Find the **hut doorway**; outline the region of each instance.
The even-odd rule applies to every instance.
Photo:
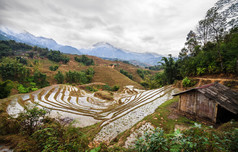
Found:
[[[218,104],[217,115],[217,123],[224,123],[230,121],[232,119],[237,119],[238,117],[238,115],[235,114],[227,110],[219,105]]]

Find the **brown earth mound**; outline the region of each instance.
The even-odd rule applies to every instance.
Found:
[[[104,91],[98,91],[94,93],[94,96],[101,99],[106,100],[112,101],[113,99],[113,93],[111,93]]]

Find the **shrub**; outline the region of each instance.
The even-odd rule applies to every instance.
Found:
[[[199,124],[195,123],[195,124],[192,128],[185,130],[181,132],[178,130],[170,134],[165,134],[163,130],[158,128],[152,132],[148,133],[144,133],[146,134],[144,136],[137,139],[135,147],[135,150],[140,152],[157,151],[167,152],[168,151],[175,152],[182,151],[186,152],[195,151],[201,152],[199,151],[236,151],[238,147],[237,148],[238,136],[238,132],[237,128],[234,129],[228,132],[218,132],[220,133],[215,132],[212,128],[204,127],[203,127]]]
[[[29,78],[29,69],[28,69],[21,63],[15,59],[7,58],[5,58],[0,65],[0,74],[3,80],[9,80],[7,79],[11,80],[24,81],[28,76]]]
[[[65,64],[69,62],[69,57],[67,57],[67,56],[62,54],[60,51],[56,51],[50,50],[47,54],[47,58],[52,61],[59,62],[63,62]]]
[[[54,77],[58,84],[63,84],[64,82],[64,76],[61,71],[58,71],[58,72]]]
[[[139,69],[137,69],[137,72],[139,76],[143,79],[145,79],[145,76],[150,74],[151,73],[147,70]]]
[[[24,58],[20,57],[16,57],[16,58],[18,62],[23,64],[26,65],[27,65],[27,60]]]
[[[9,80],[2,82],[0,82],[0,93],[1,91],[0,95],[0,99],[1,99],[5,98],[9,96],[11,92],[11,90],[13,87],[13,82]]]
[[[31,109],[25,109],[25,112],[20,113],[19,117],[18,118],[19,122],[20,120],[21,128],[21,132],[24,134],[32,135],[38,128],[40,123],[44,120],[45,117],[48,112],[47,111],[43,109],[39,109],[38,107],[34,107]]]
[[[94,92],[98,91],[98,89],[92,86],[86,86],[86,90],[88,90],[92,92]]]
[[[20,83],[17,89],[19,93],[28,93],[29,92],[29,88],[26,88],[21,84]]]
[[[92,78],[94,74],[94,72],[93,68],[90,68],[85,71],[70,71],[66,72],[66,77],[65,75],[66,82],[71,83],[76,83],[85,84],[91,82]]]
[[[19,133],[20,125],[17,120],[9,116],[8,114],[4,112],[0,112],[0,135],[16,134]]]
[[[36,84],[38,86],[41,88],[45,87],[49,85],[49,83],[46,79],[46,74],[41,73],[40,71],[36,71],[33,76],[33,80]]]
[[[150,133],[146,132],[144,136],[145,137],[141,137],[136,141],[135,148],[138,152],[152,152],[159,151],[163,152],[164,151],[168,151],[168,140],[165,135],[163,130],[159,128],[158,128],[153,131],[155,132]]]
[[[120,73],[121,73],[126,76],[132,80],[133,78],[132,74],[131,74],[126,71],[122,69],[120,69]]]
[[[85,55],[82,55],[80,58],[76,57],[74,58],[75,60],[76,61],[83,64],[87,66],[92,65],[94,65],[94,60],[89,58]]]
[[[139,83],[145,88],[148,88],[149,87],[149,83],[145,81],[143,81]]]
[[[94,92],[94,96],[104,100],[113,100],[113,94],[105,91],[99,91],[95,93]]]
[[[116,85],[114,86],[113,86],[111,90],[114,91],[118,91],[120,87],[121,86]]]
[[[190,87],[194,86],[197,82],[194,80],[192,80],[187,77],[185,77],[182,81],[183,87]]]
[[[53,66],[51,66],[48,68],[52,71],[56,71],[57,70],[59,66],[57,65]]]
[[[112,89],[109,85],[105,84],[107,85],[103,85],[102,88],[104,90],[112,91],[110,90]]]

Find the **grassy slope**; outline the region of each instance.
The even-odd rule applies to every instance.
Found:
[[[44,73],[48,76],[48,80],[51,84],[55,84],[56,82],[54,79],[54,75],[59,71],[65,72],[70,70],[72,71],[76,71],[85,70],[89,68],[90,67],[94,68],[95,72],[92,82],[100,82],[105,83],[111,86],[115,85],[119,85],[121,88],[126,85],[133,85],[137,87],[138,88],[143,88],[139,84],[142,80],[136,71],[138,68],[132,65],[129,65],[122,62],[116,61],[112,61],[104,60],[100,58],[92,56],[88,57],[94,59],[95,65],[93,66],[86,66],[82,65],[74,60],[74,57],[78,55],[67,55],[70,57],[70,61],[66,64],[61,64],[53,62],[47,59],[39,59],[39,64],[32,67],[32,71],[35,69],[39,69],[40,71]],[[131,80],[119,72],[121,68],[127,71],[133,75],[134,79],[134,81]],[[55,71],[50,71],[49,68],[52,65],[59,65],[59,69]],[[110,64],[117,64],[116,63],[120,65],[116,68],[112,68],[111,69]],[[33,66],[34,59],[29,59]]]
[[[176,124],[178,125],[182,125],[188,127],[193,125],[194,123],[194,121],[187,119],[187,118],[175,113],[174,111],[175,105],[178,102],[179,98],[177,97],[174,98],[165,102],[157,108],[153,114],[147,116],[142,120],[134,125],[131,129],[129,129],[122,133],[117,136],[117,138],[110,144],[114,144],[119,141],[118,145],[122,146],[125,142],[127,138],[133,131],[141,126],[140,124],[143,124],[143,122],[150,122],[155,128],[159,127],[164,129],[166,133],[170,133],[173,132]]]

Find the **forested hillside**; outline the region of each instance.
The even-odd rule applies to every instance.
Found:
[[[184,78],[189,77],[209,75],[220,75],[228,77],[237,77],[238,73],[238,28],[235,24],[232,29],[226,29],[226,20],[222,16],[218,14],[216,9],[213,8],[208,11],[204,20],[200,20],[196,31],[190,31],[187,36],[184,48],[182,48],[179,54],[178,60],[175,61],[170,54],[169,58],[163,57],[161,64],[164,69],[164,73],[158,73],[156,77],[152,78],[156,81],[154,83],[157,85],[162,85],[171,84],[175,82],[175,80],[181,80]],[[146,83],[150,83],[151,79],[145,82]]]
[[[61,53],[61,52],[53,50],[49,50],[46,48],[34,47],[27,45],[23,43],[18,43],[12,40],[7,41],[0,41],[0,72],[1,86],[2,92],[6,92],[3,94],[1,94],[1,98],[3,98],[10,94],[31,92],[43,87],[55,84],[62,84],[67,83],[77,85],[86,84],[92,82],[98,82],[105,83],[107,89],[111,89],[112,87],[117,86],[121,89],[126,85],[133,85],[139,88],[143,87],[139,84],[142,80],[141,76],[137,72],[138,67],[125,63],[118,61],[112,61],[104,60],[100,58],[91,56],[67,55]],[[120,73],[122,70],[127,72],[127,75]],[[128,74],[132,76],[128,79]],[[89,90],[97,90],[96,88],[92,89]],[[152,72],[153,75],[156,72]]]

